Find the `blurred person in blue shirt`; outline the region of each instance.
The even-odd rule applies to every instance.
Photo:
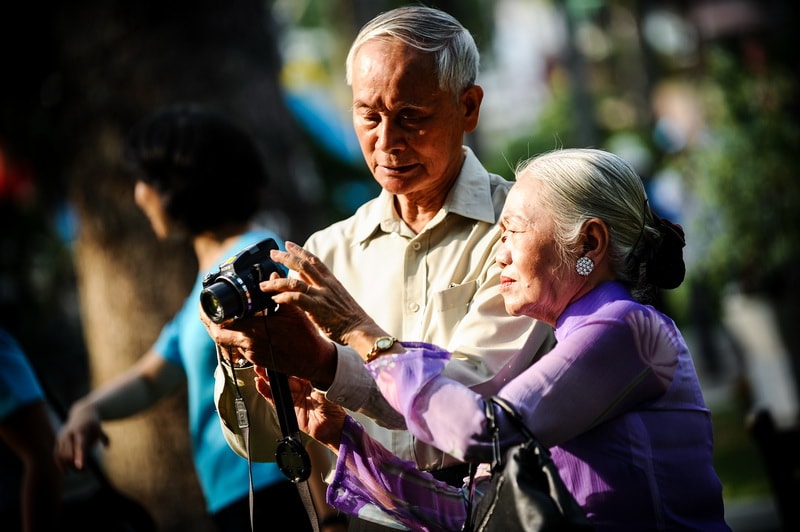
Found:
[[[256,146],[245,132],[220,115],[196,106],[184,105],[160,109],[132,130],[125,147],[125,157],[135,179],[134,200],[148,218],[158,239],[185,237],[191,240],[199,265],[196,281],[182,308],[163,328],[154,345],[127,372],[75,402],[57,439],[56,454],[61,467],[82,469],[93,446],[98,442],[109,444],[101,426],[104,421],[129,417],[151,407],[163,398],[188,388],[188,415],[194,465],[206,502],[207,510],[222,532],[251,531],[248,462],[231,450],[223,437],[214,404],[214,372],[217,365],[217,351],[198,316],[200,296],[204,275],[217,271],[221,262],[253,244],[271,237],[282,248],[283,242],[274,232],[250,224],[259,206],[259,190],[266,182],[267,172]],[[274,462],[252,463],[254,530],[267,530],[276,520],[292,523],[292,530],[311,530],[309,518],[296,486],[283,475]]]
[[[0,326],[0,521],[4,530],[11,532],[18,530],[26,532],[55,530],[61,508],[62,478],[52,454],[55,437],[55,429],[50,416],[44,392],[26,355],[17,341],[8,331]]]

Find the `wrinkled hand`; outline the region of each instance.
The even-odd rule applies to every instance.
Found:
[[[266,316],[262,313],[249,317],[216,324],[200,308],[200,316],[210,336],[220,347],[223,354],[232,364],[236,365],[240,359],[245,359],[253,364],[310,380],[320,387],[326,388],[332,382],[336,368],[336,350],[330,341],[323,336],[302,310],[286,305]]]
[[[102,430],[99,415],[93,407],[76,404],[71,408],[68,418],[58,434],[54,451],[54,458],[62,472],[72,468],[82,471],[88,461],[88,456],[92,451],[92,447],[99,441],[106,447],[109,443],[108,437]]]
[[[343,344],[350,344],[349,335],[354,331],[375,333],[379,336],[383,332],[319,258],[292,242],[286,242],[286,251],[274,250],[270,252],[272,261],[281,263],[298,274],[299,278],[281,278],[275,275],[260,284],[262,291],[275,293],[273,300],[282,305],[295,305],[305,311],[318,328],[334,341]]]
[[[337,452],[341,438],[341,434],[346,414],[345,410],[340,406],[327,400],[322,392],[315,390],[309,381],[295,377],[289,377],[288,381],[300,430]],[[274,405],[274,399],[270,382],[265,368],[256,366],[255,371],[257,375],[256,387],[260,394]]]

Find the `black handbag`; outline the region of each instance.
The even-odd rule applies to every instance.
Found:
[[[462,530],[466,532],[565,531],[592,531],[593,527],[583,511],[565,485],[548,451],[535,437],[520,418],[513,406],[498,396],[485,400],[486,414],[493,432],[494,453],[490,486],[476,508],[472,509],[474,470],[472,466],[470,478],[467,519]],[[526,441],[509,448],[504,455],[500,454],[498,428],[495,422],[493,404],[497,405],[507,412],[518,428],[526,436]]]

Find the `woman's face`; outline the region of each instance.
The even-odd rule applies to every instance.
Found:
[[[556,320],[578,292],[583,282],[570,265],[563,264],[553,238],[554,224],[551,213],[541,206],[542,183],[534,179],[526,179],[515,183],[508,195],[500,221],[502,233],[501,244],[496,255],[496,262],[502,268],[500,289],[504,299],[507,312],[512,315],[526,315],[555,326]]]

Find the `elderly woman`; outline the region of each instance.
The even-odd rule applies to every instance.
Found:
[[[538,156],[520,167],[501,216],[502,242],[496,254],[506,309],[512,315],[527,315],[553,325],[558,342],[555,348],[502,388],[498,395],[513,404],[530,429],[549,449],[564,481],[597,530],[729,530],[724,520],[721,484],[712,466],[712,425],[688,348],[673,320],[646,303],[661,288],[674,288],[684,280],[682,228],[656,217],[648,205],[642,181],[630,165],[613,154],[594,149],[565,149]],[[286,252],[273,252],[272,259],[300,273],[299,278],[269,280],[260,286],[282,306],[270,319],[302,319],[298,306],[332,339],[349,345],[361,354],[383,395],[404,417],[414,436],[467,461],[490,461],[492,454],[482,396],[440,373],[450,354],[436,346],[395,340],[360,309],[322,263],[299,247],[287,242]],[[315,368],[305,360],[274,360],[253,328],[240,324],[219,327],[207,322],[210,334],[222,345],[236,346],[227,353],[310,380],[293,380],[295,404],[302,429],[337,453],[336,474],[328,490],[328,502],[348,513],[360,513],[375,504],[412,529],[459,529],[467,514],[463,491],[439,483],[389,453],[367,435],[355,421],[312,389]],[[496,411],[503,450],[523,439],[500,409]],[[269,383],[262,378],[257,384],[263,395],[270,397]]]

